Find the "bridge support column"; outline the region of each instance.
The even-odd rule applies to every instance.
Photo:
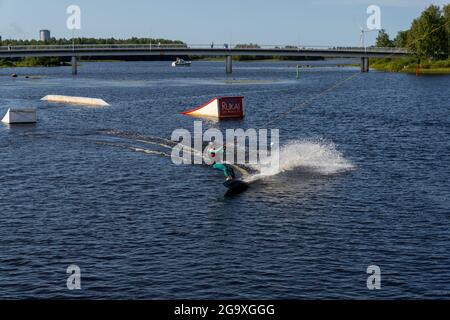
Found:
[[[368,72],[369,72],[369,58],[367,57],[362,57],[361,60],[361,72],[365,73]]]
[[[226,72],[227,74],[231,74],[232,72],[232,56],[226,56]]]
[[[76,56],[72,56],[71,60],[72,70],[72,75],[77,75],[77,58]]]

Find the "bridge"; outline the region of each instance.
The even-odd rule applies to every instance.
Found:
[[[161,45],[149,43],[150,44],[90,45],[38,45],[16,46],[0,46],[0,58],[47,57],[70,57],[72,62],[72,73],[77,74],[77,60],[81,57],[148,56],[205,56],[224,57],[226,72],[232,74],[232,56],[272,56],[295,57],[303,56],[307,57],[360,58],[361,64],[361,72],[369,72],[369,58],[387,58],[404,57],[409,56],[408,50],[400,48],[358,47],[301,46],[295,46],[265,45],[254,48],[248,48],[237,46],[233,47],[226,45],[216,47],[212,45],[187,45],[181,44]]]

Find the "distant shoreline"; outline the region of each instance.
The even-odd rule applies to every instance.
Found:
[[[442,75],[450,74],[450,68],[438,68],[424,69],[420,68],[419,74]],[[371,67],[374,69],[378,71],[393,73],[395,73],[416,74],[416,69],[414,68],[415,69],[408,68],[403,70],[397,71],[392,71],[385,68],[379,67]]]
[[[417,71],[418,62],[417,58],[404,58],[402,59],[372,59],[373,61],[370,65],[370,67],[378,71],[391,72],[415,74]],[[450,74],[450,59],[445,60],[437,60],[433,61],[427,60],[420,62],[419,71],[420,74]]]

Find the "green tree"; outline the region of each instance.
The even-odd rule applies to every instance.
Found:
[[[237,44],[235,47],[235,48],[240,49],[258,49],[261,47],[257,44],[249,43],[251,44]]]
[[[408,30],[406,31],[399,31],[397,35],[393,42],[394,42],[395,47],[403,48],[407,48],[408,44],[408,35],[409,31]]]
[[[394,45],[393,41],[391,41],[389,36],[386,32],[385,29],[381,29],[378,34],[376,41],[376,46],[379,47],[393,47]]]
[[[432,59],[438,59],[447,55],[447,33],[444,27],[445,23],[440,6],[430,5],[426,10],[422,12],[421,16],[413,21],[409,34],[408,41],[408,46],[417,56]]]
[[[444,19],[446,25],[447,41],[447,58],[450,59],[450,4],[447,4],[447,5],[443,7]]]
[[[268,57],[264,56],[255,56],[241,55],[239,56],[235,56],[235,58],[234,59],[238,61],[246,61],[261,60],[268,59]],[[248,44],[238,44],[234,47],[237,49],[257,49],[262,48],[257,44],[250,43]]]
[[[446,29],[447,33],[450,34],[450,4],[448,4],[443,7],[444,21],[445,19]]]

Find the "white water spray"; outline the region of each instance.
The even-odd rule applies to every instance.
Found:
[[[319,140],[298,140],[290,142],[286,145],[280,147],[279,156],[279,168],[273,168],[263,165],[253,166],[259,173],[248,176],[245,180],[249,182],[261,179],[265,177],[276,175],[280,173],[290,171],[295,169],[299,169],[323,175],[330,175],[355,169],[355,165],[350,161],[345,158],[341,152],[337,150],[335,145],[331,142],[326,142]]]

